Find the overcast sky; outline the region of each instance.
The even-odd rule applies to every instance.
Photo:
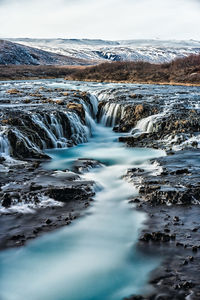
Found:
[[[114,40],[119,39],[152,38],[169,39],[196,39],[200,40],[200,0],[0,0],[0,37],[30,37],[51,38],[55,37],[68,38],[97,38]]]

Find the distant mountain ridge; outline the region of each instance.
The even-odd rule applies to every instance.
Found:
[[[8,41],[9,40],[0,40],[0,65],[85,65],[89,64],[89,62],[81,59],[70,57],[65,56],[60,54],[50,52],[20,44]]]
[[[181,58],[186,57],[192,54],[200,54],[200,41],[192,40],[183,41],[173,40],[159,40],[157,39],[153,40],[149,39],[131,40],[126,40],[112,41],[96,39],[35,39],[23,38],[9,39],[8,40],[49,52],[67,56],[76,59],[83,59],[91,62],[114,61],[142,61],[154,63],[160,63],[169,62],[177,58]]]

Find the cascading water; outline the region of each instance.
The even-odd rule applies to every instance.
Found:
[[[87,142],[89,135],[89,129],[84,125],[80,122],[80,118],[78,116],[75,112],[67,112],[67,116],[68,116],[70,122],[70,126],[72,134],[71,139],[76,143],[82,143]]]
[[[89,97],[92,108],[93,117],[96,118],[96,117],[98,110],[98,100],[96,96],[91,94],[90,93]]]
[[[113,127],[118,123],[116,122],[122,118],[123,118],[124,111],[124,107],[117,103],[111,103],[107,102],[106,104],[102,106],[100,113],[100,122],[105,126]]]
[[[42,150],[49,148],[65,148],[69,145],[77,144],[87,142],[92,133],[92,130],[95,125],[95,120],[98,107],[98,101],[96,97],[91,94],[86,101],[79,99],[79,101],[83,106],[85,113],[85,120],[79,116],[75,110],[56,110],[53,112],[48,113],[48,111],[37,112],[33,111],[29,112],[25,111],[17,125],[10,128],[10,132],[12,133],[12,147],[15,147],[16,143],[23,145],[23,147],[29,150],[33,149],[35,152],[40,154]],[[3,128],[0,132],[0,155],[9,156],[10,152],[14,157],[23,158],[17,153],[13,154],[13,150],[9,142],[8,129],[6,133]]]
[[[9,156],[10,152],[9,149],[9,142],[6,135],[5,134],[5,130],[4,128],[0,128],[1,132],[0,130],[0,156],[5,156],[3,157]]]
[[[90,135],[92,134],[92,130],[95,126],[95,121],[98,110],[98,99],[93,95],[89,95],[90,105],[86,102],[81,99],[79,99],[79,101],[83,106],[85,113],[85,118],[86,124],[89,130]]]
[[[58,125],[58,122],[55,117],[51,114],[50,116],[51,124],[48,124],[48,123],[45,117],[37,114],[33,114],[32,117],[33,122],[36,124],[45,131],[47,135],[51,141],[54,147],[57,148],[60,143],[59,138],[63,137],[63,135],[61,135],[61,131],[63,134],[63,131],[60,124]],[[45,149],[47,147],[44,140],[43,143],[43,149]],[[55,135],[54,133],[55,130]],[[66,142],[65,145],[66,147]],[[57,124],[58,126],[56,126]],[[57,132],[57,136],[56,134]]]
[[[154,128],[154,125],[158,119],[163,117],[166,113],[167,112],[165,112],[158,114],[149,116],[138,121],[138,122],[135,127],[131,130],[131,134],[138,133],[149,133],[153,132]]]

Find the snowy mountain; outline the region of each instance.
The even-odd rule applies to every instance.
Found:
[[[141,61],[156,62],[154,63],[168,62],[178,57],[184,57],[192,54],[196,54],[200,53],[200,41],[191,40],[187,41],[178,41],[174,40],[170,41],[154,40],[132,40],[110,41],[99,40],[79,39],[25,39],[19,38],[17,39],[12,39],[12,41],[28,46],[34,47],[42,50],[67,56],[72,58],[81,59],[92,61]]]
[[[16,43],[10,42],[11,41],[0,40],[0,64],[3,65],[12,65],[10,64],[19,65],[87,65],[88,63],[89,62],[71,56],[69,57],[65,56],[55,53],[45,51],[40,49],[36,49],[32,47],[27,46]]]

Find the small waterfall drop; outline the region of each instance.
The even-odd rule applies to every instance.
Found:
[[[119,120],[119,119],[123,118],[124,112],[124,107],[117,103],[111,103],[107,102],[101,109],[100,114],[100,121],[104,126],[113,127],[116,125]]]
[[[146,133],[152,133],[154,130],[154,125],[158,119],[163,117],[165,113],[163,111],[163,113],[152,115],[142,119],[138,121],[138,122],[135,127],[131,130],[131,134]]]
[[[69,120],[72,134],[71,138],[73,142],[78,144],[81,143],[87,142],[88,139],[90,134],[88,127],[82,124],[79,117],[78,116],[75,112],[71,111],[72,112],[67,112],[67,116]]]
[[[0,156],[4,156],[3,157],[9,156],[10,153],[9,148],[10,148],[8,139],[5,133],[5,130],[2,126],[0,133]]]
[[[45,117],[38,114],[34,114],[33,116],[32,114],[32,121],[40,127],[40,128],[44,130],[51,141],[54,147],[56,148],[58,145],[58,140],[57,138],[51,129],[55,129],[59,134],[60,130],[60,129],[58,130],[57,126],[56,128],[57,120],[53,116],[51,113],[50,118],[51,122],[53,122],[53,124],[52,128],[50,128],[52,124],[51,125],[49,124],[48,123]],[[46,148],[46,144],[45,141],[42,140],[43,145],[43,149]]]

